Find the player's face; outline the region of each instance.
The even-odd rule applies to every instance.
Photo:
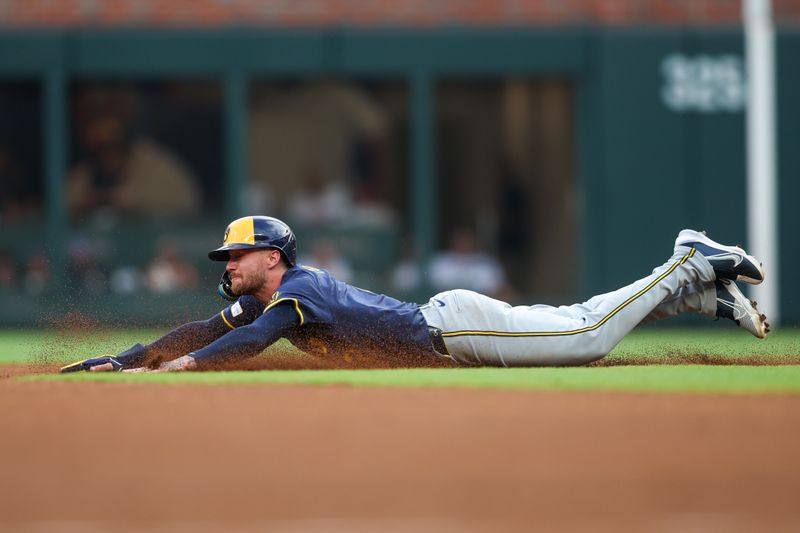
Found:
[[[267,281],[269,254],[270,256],[270,250],[233,250],[229,252],[229,260],[227,264],[227,269],[230,274],[233,292],[237,295],[252,294],[264,287]]]

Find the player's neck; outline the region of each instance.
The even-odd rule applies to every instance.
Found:
[[[266,283],[257,291],[252,295],[263,304],[268,304],[272,299],[273,295],[280,285],[284,274],[287,270],[286,266],[280,265],[280,267],[270,270],[267,276]]]

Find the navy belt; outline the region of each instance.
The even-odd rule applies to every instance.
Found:
[[[441,355],[446,356],[450,355],[441,334],[441,330],[432,326],[428,326],[428,331],[432,346],[435,351]]]

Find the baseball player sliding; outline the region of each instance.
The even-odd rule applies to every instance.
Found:
[[[367,291],[336,280],[328,272],[296,263],[296,237],[286,223],[268,216],[250,216],[235,220],[226,228],[222,246],[208,253],[211,260],[228,262],[218,289],[221,295],[234,302],[211,319],[184,324],[148,345],[138,344],[119,354],[92,358],[63,367],[61,372],[143,370],[174,371],[209,368],[256,355],[282,337],[307,353],[330,357],[369,352],[382,357],[400,357],[407,362],[444,358],[462,365],[520,366],[579,365],[597,360],[608,354],[628,332],[642,322],[692,312],[730,319],[759,339],[770,331],[766,319],[740,291],[735,281],[757,284],[765,279],[761,263],[738,246],[724,246],[693,230],[682,230],[676,240],[672,256],[649,275],[627,286],[570,306],[553,307],[548,305],[514,306],[465,289],[439,293],[422,306]]]

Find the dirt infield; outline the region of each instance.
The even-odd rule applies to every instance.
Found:
[[[797,531],[800,527],[800,396],[740,396],[510,392],[496,391],[242,385],[168,385],[59,382],[20,382],[12,378],[25,368],[5,367],[0,376],[0,477],[0,530],[134,531],[146,527],[159,531],[442,531],[551,530],[574,531]]]

